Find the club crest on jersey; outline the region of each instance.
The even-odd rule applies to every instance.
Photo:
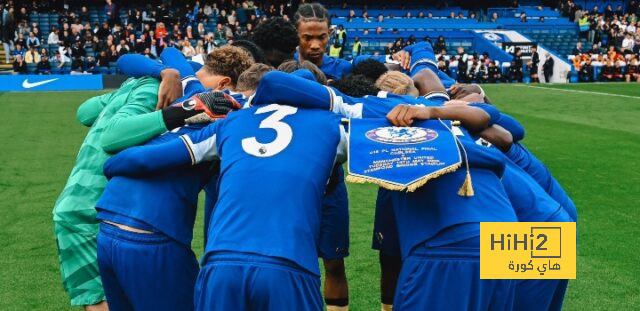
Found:
[[[196,102],[194,99],[189,99],[191,100],[187,100],[183,102],[182,103],[182,108],[185,110],[193,110],[196,106],[197,103]]]
[[[432,129],[419,127],[378,127],[380,128],[373,129],[366,132],[365,135],[368,139],[378,142],[390,144],[414,144],[426,142],[434,140],[438,137],[438,133]]]

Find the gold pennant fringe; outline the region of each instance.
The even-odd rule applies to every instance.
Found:
[[[426,184],[429,180],[434,179],[448,173],[456,171],[457,169],[461,167],[461,163],[460,162],[440,170],[426,176],[412,183],[407,186],[407,192],[412,192]]]
[[[467,171],[465,179],[461,187],[458,192],[458,195],[466,197],[469,197],[474,196],[474,191],[471,178],[470,173],[471,172]]]
[[[370,183],[375,184],[386,189],[394,191],[402,191],[413,192],[417,189],[425,185],[429,180],[434,179],[448,173],[456,171],[457,169],[461,167],[461,163],[459,162],[448,167],[427,175],[412,183],[408,185],[401,185],[390,183],[380,179],[375,178],[349,174],[348,173],[345,179],[349,182],[362,184],[366,183]]]
[[[394,191],[402,191],[406,189],[406,186],[389,183],[379,179],[365,177],[348,174],[345,179],[345,180],[349,182],[362,184],[369,183],[375,184],[386,189]]]

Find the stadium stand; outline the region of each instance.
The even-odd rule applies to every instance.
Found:
[[[425,40],[434,42],[440,36],[444,37],[443,46],[433,46],[438,54],[444,48],[442,55],[443,66],[456,77],[460,59],[454,55],[460,46],[470,57],[466,69],[475,66],[481,73],[488,71],[489,61],[496,61],[504,77],[509,77],[514,51],[505,54],[505,43],[522,41],[541,46],[572,69],[565,78],[571,81],[596,81],[602,78],[601,69],[609,65],[609,60],[619,63],[622,76],[628,73],[628,64],[639,57],[640,37],[639,11],[637,1],[521,1],[518,7],[491,6],[492,0],[484,7],[471,7],[464,1],[441,1],[413,2],[395,5],[392,0],[386,8],[367,1],[349,1],[349,5],[336,1],[323,1],[330,9],[337,37],[338,26],[343,26],[346,36],[340,56],[352,60],[356,36],[359,40],[359,54],[388,54],[407,44]],[[10,73],[15,56],[19,54],[26,58],[26,73],[70,73],[117,74],[115,60],[124,53],[140,53],[155,58],[164,47],[171,46],[179,47],[187,57],[207,52],[229,41],[251,36],[252,31],[259,22],[273,16],[289,16],[296,8],[276,2],[185,1],[167,8],[163,2],[156,6],[148,5],[142,6],[133,1],[116,1],[115,8],[101,1],[88,1],[92,6],[73,6],[68,9],[43,1],[2,3],[2,35],[3,45],[0,56],[6,62],[0,66],[3,73]],[[501,40],[487,39],[487,30],[518,32],[517,38],[501,35]],[[527,64],[531,56],[524,52],[521,70],[526,82],[531,70]],[[590,73],[579,74],[588,61]],[[446,2],[466,4],[464,6],[448,6]],[[575,51],[578,42],[585,51]],[[610,45],[614,47],[615,55],[609,52]],[[111,9],[114,13],[113,19],[108,16]]]

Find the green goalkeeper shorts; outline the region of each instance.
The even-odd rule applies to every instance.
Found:
[[[54,229],[56,237],[61,274],[64,287],[71,299],[71,305],[92,305],[105,300],[104,292],[101,281],[97,259],[97,248],[96,239],[99,227],[97,223],[91,226],[83,225],[81,231],[78,227],[67,222],[66,221],[54,221]]]

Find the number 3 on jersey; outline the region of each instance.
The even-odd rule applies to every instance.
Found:
[[[291,127],[288,124],[281,121],[284,117],[297,113],[297,108],[289,106],[283,106],[275,104],[272,104],[256,110],[255,114],[261,114],[270,112],[274,112],[262,121],[259,126],[259,128],[272,129],[276,131],[276,138],[272,141],[268,143],[261,143],[257,141],[255,137],[246,138],[241,141],[242,147],[245,152],[256,157],[271,157],[281,152],[290,144],[293,135]]]

